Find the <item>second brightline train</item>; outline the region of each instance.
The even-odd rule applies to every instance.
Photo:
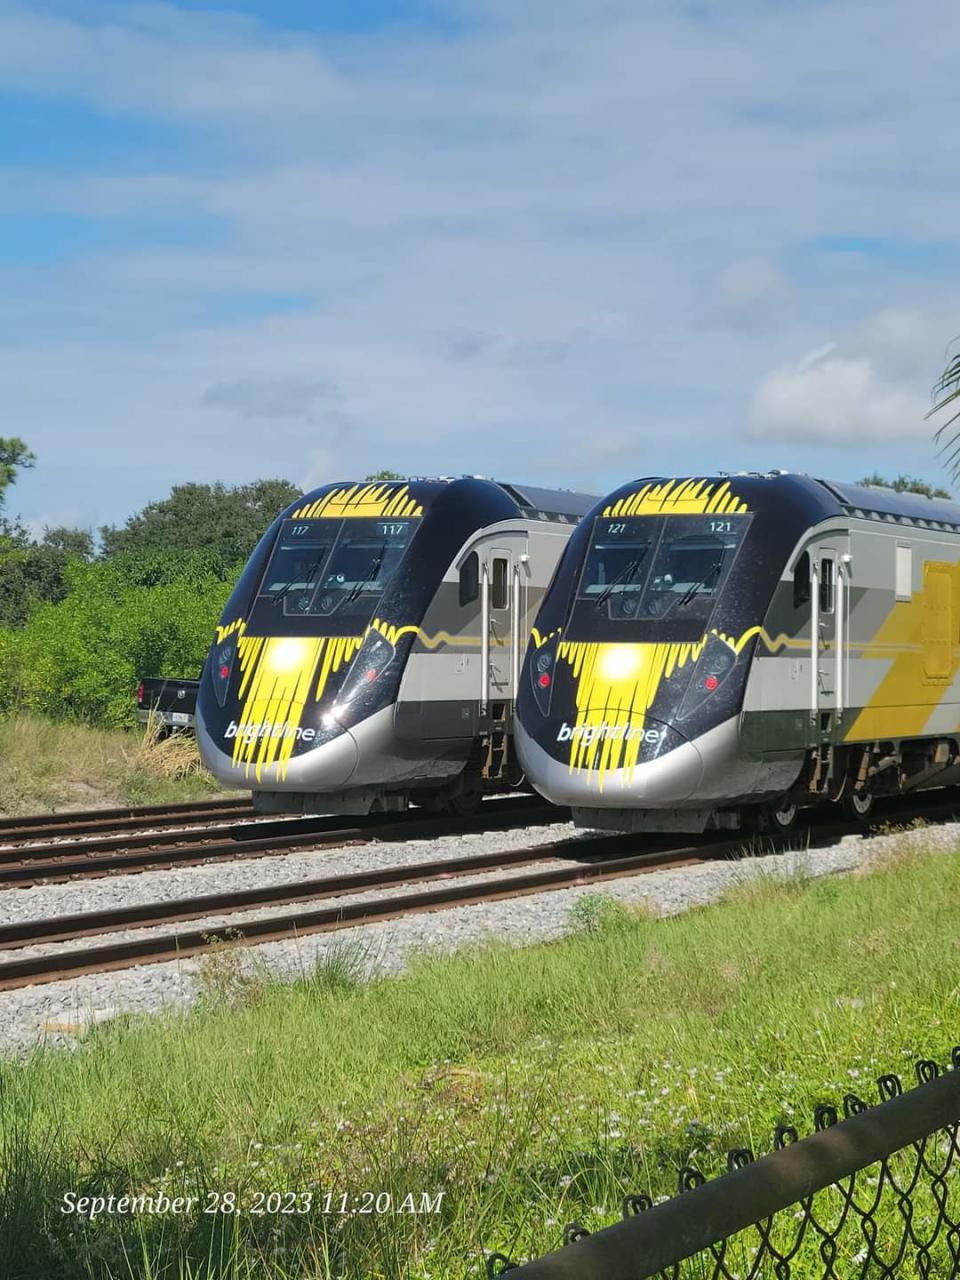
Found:
[[[572,807],[578,824],[620,830],[688,831],[765,826],[786,830],[804,807],[836,803],[864,818],[878,796],[960,783],[960,504],[914,494],[776,472],[698,477],[648,477],[625,484],[595,506],[572,535],[536,620],[524,665],[518,702],[517,750],[527,777],[546,798]]]

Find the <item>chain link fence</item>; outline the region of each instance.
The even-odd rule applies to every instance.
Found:
[[[960,1046],[956,1046],[948,1070],[930,1058],[916,1062],[917,1086],[906,1090],[898,1075],[882,1075],[877,1082],[879,1100],[872,1104],[852,1092],[843,1097],[842,1111],[824,1104],[815,1109],[813,1134],[802,1139],[795,1128],[781,1125],[775,1132],[772,1152],[758,1159],[748,1148],[728,1152],[726,1175],[710,1180],[691,1165],[680,1170],[678,1195],[654,1206],[646,1195],[627,1195],[619,1223],[592,1234],[575,1222],[564,1228],[562,1249],[523,1266],[499,1253],[487,1258],[487,1277],[507,1276],[514,1280],[960,1280]]]

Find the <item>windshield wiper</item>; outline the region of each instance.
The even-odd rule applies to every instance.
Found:
[[[680,608],[690,603],[697,594],[710,583],[715,581],[722,567],[723,557],[721,556],[700,580],[692,584],[677,602],[676,607]]]
[[[379,552],[372,561],[365,577],[356,583],[347,597],[347,603],[351,602],[359,596],[368,583],[375,581],[378,576],[385,557],[386,545],[385,540]]]
[[[306,590],[313,586],[318,572],[326,555],[322,555],[309,565],[307,569],[302,589]],[[278,605],[297,584],[291,579],[273,593],[270,598],[272,605]]]
[[[598,608],[608,599],[617,585],[625,584],[631,580],[639,568],[649,548],[645,547],[635,559],[629,562],[621,572],[607,585],[594,602],[594,606]]]

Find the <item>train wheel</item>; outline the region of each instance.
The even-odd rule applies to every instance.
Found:
[[[480,775],[470,774],[461,774],[453,784],[424,797],[419,802],[429,812],[440,815],[445,814],[463,818],[475,816],[479,811],[483,796],[483,788]]]
[[[445,798],[439,793],[418,793],[414,798],[417,806],[428,813],[438,815],[446,813],[447,811]]]
[[[755,830],[764,834],[784,834],[788,832],[795,826],[799,813],[799,809],[795,804],[783,802],[776,802],[763,809],[756,815]]]
[[[455,816],[465,818],[476,816],[479,811],[482,799],[482,793],[455,795],[448,800],[448,811]]]
[[[465,771],[451,788],[447,800],[449,812],[456,816],[465,818],[475,816],[479,811],[484,794],[482,780],[479,774]]]
[[[842,807],[846,816],[857,822],[864,823],[868,822],[872,814],[875,798],[870,792],[862,791],[854,791],[842,800]]]

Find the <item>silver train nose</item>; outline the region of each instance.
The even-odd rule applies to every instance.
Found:
[[[522,724],[517,722],[515,728],[518,757],[527,776],[539,792],[553,803],[575,807],[623,808],[634,807],[651,809],[676,807],[697,793],[704,776],[703,760],[697,747],[673,729],[647,719],[646,728],[661,730],[661,745],[656,755],[639,759],[632,767],[613,769],[570,767],[569,763],[555,759],[531,737]]]
[[[345,785],[357,769],[359,752],[356,740],[349,731],[345,730],[329,741],[312,747],[301,755],[291,757],[282,767],[276,763],[262,766],[258,783],[255,764],[234,763],[231,751],[227,752],[211,736],[199,717],[196,730],[200,753],[206,767],[226,787],[248,789],[253,785],[268,786],[271,791],[337,790]]]

